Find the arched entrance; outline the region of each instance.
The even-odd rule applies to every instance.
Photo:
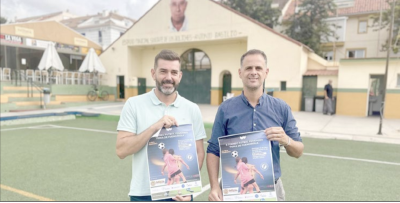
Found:
[[[206,104],[210,104],[211,100],[211,62],[209,58],[206,53],[198,49],[191,49],[182,54],[181,59],[181,69],[183,76],[178,89],[180,95],[191,101],[195,103]]]
[[[222,97],[227,96],[227,93],[231,93],[232,91],[232,76],[230,72],[229,71],[225,71],[223,74],[222,81]]]

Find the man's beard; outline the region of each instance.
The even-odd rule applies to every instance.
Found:
[[[166,95],[170,95],[174,93],[177,89],[179,85],[180,84],[174,84],[176,83],[171,80],[165,80],[160,83],[157,79],[156,81],[156,85],[158,90],[164,94]],[[169,88],[166,88],[162,86],[165,84],[172,84],[173,86]]]

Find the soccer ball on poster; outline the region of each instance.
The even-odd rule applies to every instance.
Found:
[[[159,149],[163,150],[165,148],[165,144],[163,143],[159,143],[158,146]]]
[[[236,157],[240,156],[239,155],[237,151],[232,151],[234,152],[231,152],[232,157],[236,158]]]

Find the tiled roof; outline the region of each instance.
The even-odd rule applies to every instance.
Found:
[[[314,76],[329,75],[338,75],[338,70],[307,70],[306,73],[302,74],[305,76]]]
[[[390,4],[387,4],[386,0],[354,0],[354,5],[350,7],[342,8],[338,8],[337,11],[338,16],[346,16],[350,15],[361,14],[376,13],[380,11],[382,5],[382,10],[386,10],[390,8]],[[292,0],[285,14],[283,14],[284,16],[283,20],[288,20],[290,16],[294,14],[296,6],[297,5],[298,7],[301,3],[301,0]]]
[[[339,16],[356,14],[369,13],[375,13],[380,11],[380,10],[382,6],[382,10],[386,10],[390,8],[390,6],[387,2],[386,0],[355,0],[354,6],[352,7],[338,9],[338,11],[337,11]]]

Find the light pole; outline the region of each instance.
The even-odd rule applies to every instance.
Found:
[[[386,64],[384,79],[384,83],[383,81],[384,87],[382,97],[381,110],[380,115],[380,119],[378,135],[382,135],[382,123],[384,110],[385,104],[386,90],[387,84],[388,70],[390,53],[392,45],[392,37],[394,18],[394,12],[396,4],[396,0],[393,0],[392,3],[390,24],[389,35],[387,51]]]

